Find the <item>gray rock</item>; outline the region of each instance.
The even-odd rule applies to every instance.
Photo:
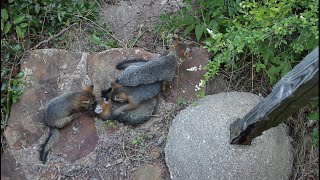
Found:
[[[290,176],[293,161],[292,148],[286,130],[285,125],[282,124],[266,131],[260,136],[253,140],[252,145],[248,146],[242,145],[233,145],[229,144],[229,125],[237,118],[241,118],[259,102],[259,97],[249,93],[232,92],[230,93],[222,93],[206,97],[200,100],[196,107],[189,107],[182,111],[175,118],[172,125],[169,130],[168,139],[165,150],[165,157],[172,179],[243,179],[247,180],[266,179],[272,179],[277,180],[286,179]]]
[[[132,179],[135,180],[160,180],[164,178],[161,178],[161,174],[162,170],[161,164],[149,165],[150,164],[145,164],[141,166],[140,166],[138,170],[135,173]]]

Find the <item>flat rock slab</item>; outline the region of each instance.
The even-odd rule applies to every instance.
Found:
[[[191,102],[195,100],[195,95],[199,94],[199,93],[194,86],[199,85],[200,80],[203,79],[203,75],[205,74],[205,70],[189,71],[188,69],[195,67],[199,68],[201,65],[202,69],[208,63],[209,59],[209,55],[206,49],[193,47],[192,49],[191,47],[190,57],[180,63],[176,71],[176,76],[173,81],[172,83],[172,87],[173,91],[167,99],[168,101],[172,102],[176,102],[177,99],[181,98],[185,101],[187,102]],[[205,87],[204,90],[206,89]]]
[[[242,145],[233,145],[229,144],[229,125],[238,118],[242,117],[254,107],[260,100],[258,96],[248,93],[232,92],[230,93],[222,93],[205,97],[199,101],[197,106],[193,107],[189,107],[180,112],[174,119],[169,131],[167,144],[165,150],[165,159],[168,166],[172,179],[244,179],[248,180],[265,179],[288,179],[291,171],[293,161],[292,148],[286,130],[285,125],[282,124],[266,131],[260,136],[253,140],[252,145],[248,146]]]
[[[97,133],[95,118],[88,114],[83,114],[63,129],[58,143],[53,147],[52,151],[49,155],[47,164],[43,165],[39,160],[39,155],[38,150],[40,143],[43,143],[49,130],[43,124],[44,111],[49,101],[53,98],[67,91],[80,89],[83,84],[95,84],[94,92],[98,100],[100,96],[100,90],[109,88],[111,83],[122,72],[115,69],[115,65],[119,62],[125,59],[143,58],[149,60],[159,57],[159,55],[147,52],[142,49],[133,48],[127,49],[119,49],[115,48],[98,53],[72,52],[64,50],[50,49],[36,50],[31,52],[26,58],[22,60],[22,70],[25,74],[25,85],[24,92],[19,102],[13,105],[7,127],[4,134],[9,146],[8,152],[2,156],[1,161],[6,161],[6,159],[16,159],[16,161],[10,160],[8,167],[17,167],[22,166],[23,172],[18,174],[24,174],[29,179],[36,179],[40,177],[56,177],[57,172],[56,168],[62,169],[71,166],[75,163],[89,165],[95,162],[95,150],[99,140]],[[10,168],[2,169],[1,178],[8,177],[18,177],[14,170],[9,172]],[[181,89],[173,88],[172,91],[173,94]],[[175,102],[174,96],[171,100]],[[207,62],[207,59],[202,60]]]

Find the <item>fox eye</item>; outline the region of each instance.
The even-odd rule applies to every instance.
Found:
[[[103,102],[106,104],[110,104],[109,103],[106,98],[103,98]]]

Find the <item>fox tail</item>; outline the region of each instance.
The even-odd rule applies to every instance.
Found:
[[[59,129],[55,128],[50,128],[49,134],[47,138],[43,144],[41,145],[40,150],[40,158],[38,159],[44,163],[46,162],[49,151],[51,149],[58,139],[60,135]]]
[[[125,60],[117,64],[116,67],[117,70],[123,70],[132,65],[136,66],[140,66],[146,63],[147,62],[149,61],[142,59],[131,59],[129,60]]]

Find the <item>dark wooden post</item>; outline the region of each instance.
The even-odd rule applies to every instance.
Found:
[[[297,65],[281,79],[277,83],[270,94],[266,98],[262,100],[247,114],[241,119],[239,118],[230,125],[230,144],[237,144],[250,145],[252,140],[256,137],[261,135],[263,131],[276,126],[283,122],[292,114],[307,104],[310,100],[319,98],[318,94],[319,92],[319,46],[310,53]]]

